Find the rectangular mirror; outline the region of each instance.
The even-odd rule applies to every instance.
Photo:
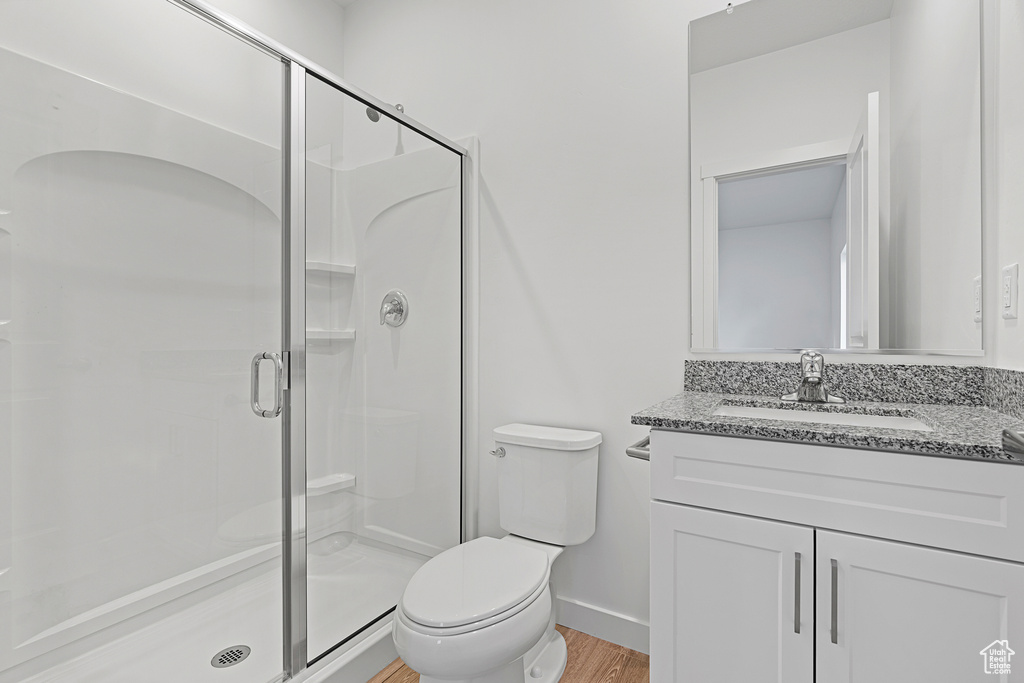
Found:
[[[981,0],[749,0],[690,23],[689,53],[691,208],[691,348],[695,351],[763,351],[811,348],[863,352],[982,354],[981,293],[982,255],[981,184]]]

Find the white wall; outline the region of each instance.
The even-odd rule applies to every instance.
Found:
[[[889,279],[893,306],[889,313],[893,348],[928,349],[976,349],[981,347],[981,324],[973,321],[973,280],[981,271],[981,239],[980,74],[977,57],[980,52],[977,4],[958,0],[899,0],[894,6],[891,21],[891,211]]]
[[[1024,371],[1024,327],[1019,320],[1003,320],[1000,316],[1000,303],[998,295],[999,268],[1014,263],[1024,264],[1024,159],[1020,152],[1024,147],[1024,71],[1019,66],[1024,63],[1024,0],[999,0],[985,6],[993,22],[996,42],[993,61],[997,76],[992,92],[988,93],[987,100],[992,106],[987,118],[993,124],[986,138],[986,170],[992,180],[986,202],[989,212],[986,224],[987,234],[991,247],[987,249],[985,314],[990,321],[986,328],[986,342],[993,365]]]
[[[687,248],[686,92],[688,20],[721,9],[718,2],[579,0],[506,2],[395,0],[369,0],[351,5],[345,13],[345,78],[389,101],[403,101],[408,114],[452,138],[478,134],[481,148],[481,221],[480,440],[475,455],[480,458],[480,532],[499,536],[491,429],[514,420],[602,431],[597,530],[590,542],[566,551],[555,570],[564,623],[631,646],[646,649],[648,609],[648,464],[625,457],[624,449],[647,431],[628,424],[631,413],[679,391],[686,346]]]
[[[720,230],[718,234],[718,342],[721,349],[780,348],[829,348],[832,343],[832,283],[838,281],[839,273],[831,258],[832,228],[829,220],[811,220],[800,222]]]
[[[332,0],[308,0],[294,1],[272,0],[207,0],[213,5],[267,36],[339,76],[343,69],[343,50],[340,42],[344,13],[343,8]]]

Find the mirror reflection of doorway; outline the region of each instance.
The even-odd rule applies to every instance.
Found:
[[[843,254],[847,244],[847,178],[845,157],[782,169],[772,169],[718,180],[718,343],[720,348],[844,348]]]

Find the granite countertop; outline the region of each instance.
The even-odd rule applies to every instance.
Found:
[[[869,401],[849,401],[844,404],[814,404],[786,402],[774,397],[697,391],[684,392],[633,415],[631,423],[659,429],[880,450],[1024,464],[1024,459],[1004,453],[1001,444],[1002,429],[1009,428],[1024,432],[1024,421],[983,406],[900,403]],[[742,406],[913,417],[929,426],[932,431],[825,424],[770,419],[713,415],[714,410],[722,404]]]

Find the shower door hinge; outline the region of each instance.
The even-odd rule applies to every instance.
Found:
[[[291,382],[290,381],[290,370],[291,366],[290,361],[290,352],[285,351],[281,353],[282,363],[282,384],[283,382],[282,390],[286,391],[290,389]]]

